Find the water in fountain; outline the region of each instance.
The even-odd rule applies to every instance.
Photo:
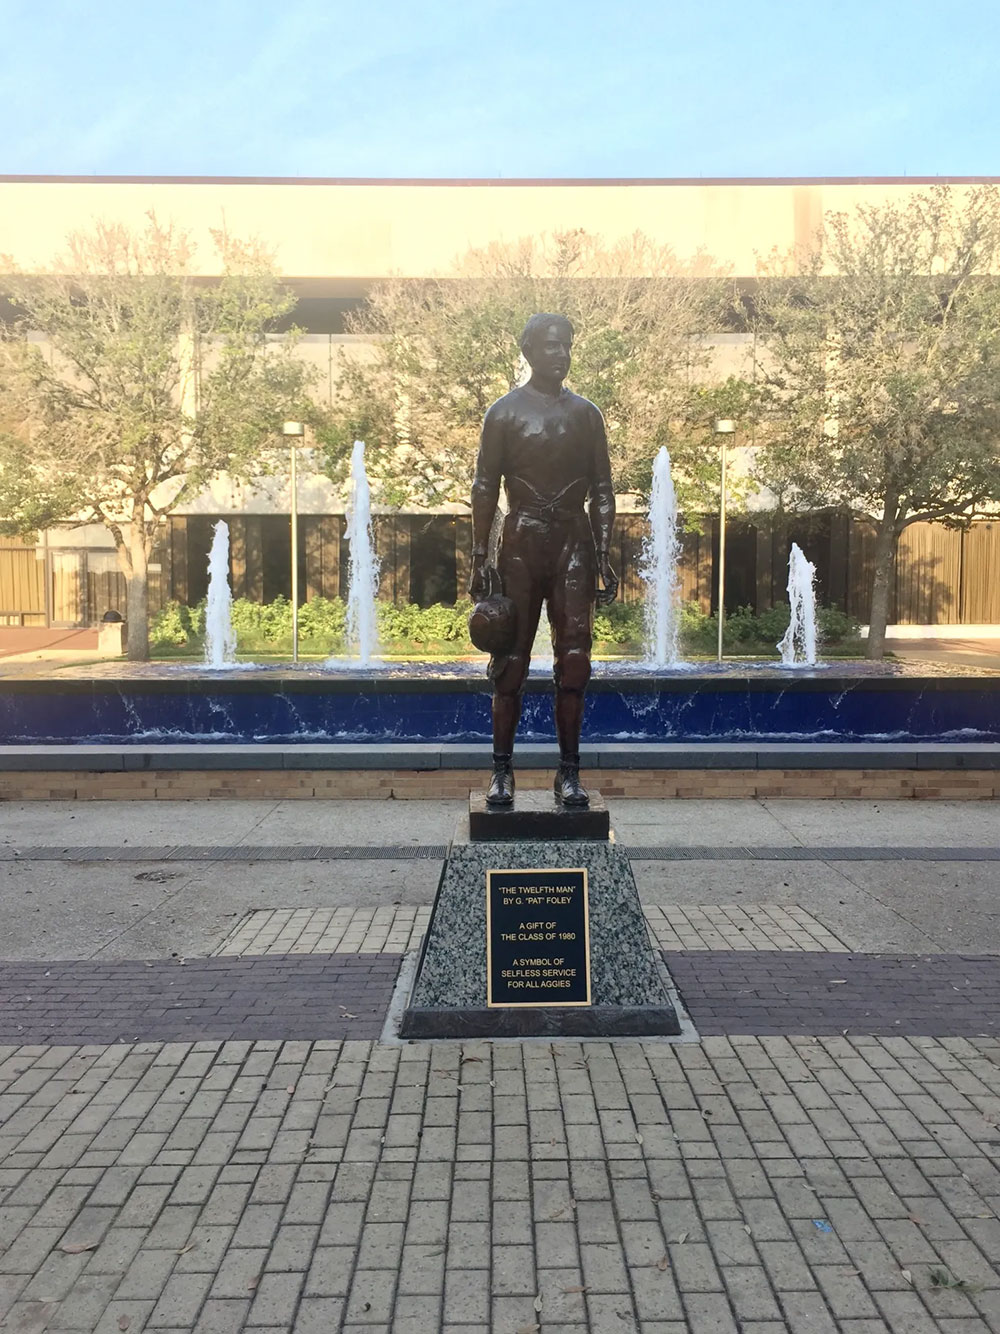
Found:
[[[350,548],[348,605],[347,610],[347,638],[349,650],[357,651],[357,666],[370,667],[378,651],[376,604],[379,576],[379,563],[375,554],[371,523],[371,506],[370,489],[364,462],[364,442],[356,440],[353,447],[351,465],[351,490],[347,513],[347,536]]]
[[[645,618],[645,662],[658,670],[679,665],[678,628],[679,561],[681,549],[677,531],[677,507],[668,451],[665,446],[660,448],[654,462],[649,512],[649,530],[643,544],[639,573],[646,585]]]
[[[542,608],[537,629],[530,652],[530,673],[534,675],[546,675],[551,676],[554,664],[554,654],[551,627],[548,617],[547,602]]]
[[[815,576],[815,566],[807,560],[797,543],[792,543],[789,556],[787,589],[790,607],[790,619],[788,629],[777,646],[781,654],[782,664],[786,666],[815,665],[817,650],[817,631],[814,582]]]
[[[232,624],[232,596],[229,578],[229,553],[230,545],[228,524],[221,520],[215,524],[208,566],[209,576],[206,609],[205,634],[205,666],[217,670],[233,665],[236,659],[236,636]]]

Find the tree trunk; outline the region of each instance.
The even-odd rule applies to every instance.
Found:
[[[127,656],[130,661],[149,661],[148,589],[148,561],[144,533],[136,532],[133,524],[129,537],[129,567],[126,571],[127,593]]]
[[[886,633],[895,568],[897,540],[895,515],[887,510],[878,524],[875,548],[875,563],[874,581],[869,618],[869,631],[867,643],[866,656],[868,660],[880,660],[884,657]]]

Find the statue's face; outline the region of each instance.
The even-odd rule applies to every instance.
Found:
[[[526,359],[533,370],[546,378],[564,380],[569,371],[571,359],[571,339],[560,324],[552,323],[536,334],[525,352]]]

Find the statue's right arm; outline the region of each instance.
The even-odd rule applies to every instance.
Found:
[[[485,563],[488,550],[489,538],[498,501],[503,461],[503,429],[501,415],[495,403],[487,412],[484,419],[471,498],[473,547],[472,554],[473,580]]]

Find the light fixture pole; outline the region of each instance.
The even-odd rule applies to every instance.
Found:
[[[719,439],[721,449],[718,566],[717,621],[718,630],[717,643],[717,661],[721,663],[723,659],[723,638],[725,610],[724,606],[727,487],[727,451],[728,437],[734,434],[736,429],[735,422],[731,419],[717,419],[714,423],[713,432]]]
[[[291,592],[292,614],[292,661],[298,663],[298,508],[297,485],[297,445],[304,435],[304,423],[293,421],[285,421],[282,426],[282,435],[288,440],[290,449],[290,487],[291,501],[290,506],[291,528]]]

